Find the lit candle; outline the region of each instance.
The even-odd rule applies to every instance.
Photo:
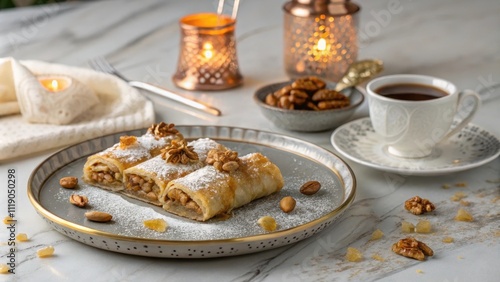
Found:
[[[203,45],[202,51],[202,55],[206,60],[210,60],[213,56],[214,55],[213,46],[210,42],[205,42]]]
[[[47,90],[51,92],[58,92],[62,91],[66,89],[70,86],[72,82],[70,78],[66,77],[58,76],[45,76],[41,77],[37,77],[41,85]]]
[[[325,39],[324,38],[320,38],[317,43],[313,47],[312,53],[314,58],[314,61],[328,61],[329,55],[329,47]]]

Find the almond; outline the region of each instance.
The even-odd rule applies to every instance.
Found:
[[[279,204],[282,211],[286,213],[293,211],[296,205],[296,201],[293,197],[289,196],[282,198]]]
[[[86,218],[91,221],[100,222],[108,222],[112,219],[112,215],[108,213],[104,212],[96,211],[90,211],[85,213]]]
[[[303,194],[308,195],[312,195],[318,192],[321,187],[321,184],[317,181],[308,181],[300,187],[300,192]]]
[[[71,189],[75,188],[78,183],[78,178],[71,176],[67,176],[69,177],[64,177],[60,179],[59,184],[64,188]]]

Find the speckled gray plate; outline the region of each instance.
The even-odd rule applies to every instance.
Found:
[[[232,217],[226,220],[210,220],[206,222],[197,222],[172,215],[157,207],[85,184],[81,180],[83,166],[88,156],[111,146],[118,142],[121,135],[142,135],[145,129],[114,134],[86,141],[67,148],[53,155],[41,163],[33,172],[29,180],[28,195],[31,202],[39,214],[56,230],[67,236],[90,246],[121,253],[157,257],[202,258],[238,255],[266,250],[297,242],[309,237],[330,225],[348,208],[354,199],[356,188],[356,182],[354,174],[345,162],[331,152],[305,141],[277,134],[249,129],[229,127],[201,126],[176,126],[187,139],[207,137],[220,142],[243,155],[252,152],[261,152],[279,166],[285,179],[285,187],[278,193],[255,201],[234,211]],[[85,219],[84,213],[90,209],[108,212],[113,215],[113,221],[105,224],[91,222]],[[143,228],[143,220],[163,217],[170,226],[164,234]],[[299,193],[299,187],[308,180],[318,180],[323,186],[316,195],[306,196]],[[256,223],[259,218],[266,215],[274,217],[279,225],[275,232],[265,232]],[[80,183],[76,190],[63,189],[58,185],[59,178],[70,175],[79,176]],[[287,215],[279,209],[279,200],[289,194],[297,200],[296,209]],[[69,203],[68,198],[73,193],[87,195],[90,206],[84,210]]]
[[[352,121],[338,128],[331,136],[331,142],[335,149],[347,158],[364,165],[384,171],[409,175],[419,175],[423,176],[438,175],[462,171],[480,166],[497,158],[500,154],[500,141],[493,135],[487,131],[473,124],[469,124],[458,133],[447,140],[437,145],[429,156],[415,159],[401,158],[390,154],[382,137],[375,133],[369,117]]]

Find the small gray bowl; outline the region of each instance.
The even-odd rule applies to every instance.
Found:
[[[354,112],[364,101],[364,96],[360,90],[356,87],[346,89],[341,92],[350,98],[350,105],[344,108],[318,111],[306,110],[292,110],[282,109],[265,104],[265,98],[267,94],[274,92],[283,87],[292,83],[291,81],[286,81],[265,86],[257,90],[254,95],[254,99],[264,116],[272,122],[275,126],[288,130],[306,132],[315,132],[333,129],[343,124],[352,116]],[[335,83],[328,83],[326,88],[335,89]]]

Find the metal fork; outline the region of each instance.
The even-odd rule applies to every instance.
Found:
[[[114,75],[127,82],[130,86],[149,91],[175,101],[189,106],[203,111],[216,116],[220,116],[221,114],[220,110],[193,99],[190,99],[173,92],[157,86],[147,83],[139,81],[130,80],[126,78],[115,69],[105,58],[101,57],[97,57],[90,60],[89,65],[94,69],[102,72],[107,73]]]

